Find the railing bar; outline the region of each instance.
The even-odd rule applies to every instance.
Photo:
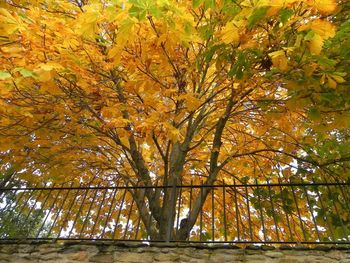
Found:
[[[45,199],[40,210],[40,213],[37,213],[37,214],[33,220],[34,224],[36,222],[41,212],[43,211],[46,204],[48,200],[50,195],[52,194],[50,193],[54,190],[50,190]],[[30,214],[28,214],[26,221],[22,224],[25,225],[27,224],[27,220]],[[38,200],[41,194],[40,194],[38,198],[36,199]],[[36,203],[34,206],[35,208]],[[41,192],[42,194],[42,191]]]
[[[152,218],[151,205],[149,201],[148,206],[149,210],[148,214],[149,212],[148,221],[151,222],[152,220]],[[158,180],[160,179],[156,179],[155,184],[155,186],[156,188],[154,192],[155,192],[155,196],[157,192],[156,189],[160,189],[158,187]],[[147,191],[147,189],[144,190]]]
[[[18,191],[17,190],[13,190],[16,200],[14,203],[14,207],[17,207],[17,203],[18,205],[20,198],[21,200],[24,195],[25,191],[18,193],[19,197],[17,199],[17,195],[16,197]],[[13,203],[9,202],[7,202],[5,206],[1,209],[0,210],[1,213],[7,210]],[[4,194],[4,197],[2,198],[4,198],[8,197]]]
[[[49,216],[51,212],[51,211],[56,203],[56,202],[61,191],[62,190],[58,190],[57,189],[57,194],[52,203],[49,210],[48,211],[41,226],[38,231],[36,237],[37,238],[39,237],[40,233],[44,227]],[[56,191],[56,190],[52,190],[55,191]]]
[[[234,192],[235,202],[235,206],[236,214],[235,212],[236,220],[237,234],[237,238],[239,242],[240,240],[240,233],[239,216],[239,212],[237,196],[237,191],[236,182],[234,179],[234,188],[233,186]]]
[[[226,196],[225,181],[223,180],[223,208],[224,220],[223,218],[224,224],[224,240],[227,241],[227,229],[226,212]]]
[[[292,185],[291,188],[293,196],[294,202],[296,206],[298,218],[300,223],[300,227],[301,227],[304,238],[304,241],[308,241],[306,235],[305,228],[304,230],[303,222],[301,218],[300,212],[297,200],[295,193],[294,188]]]
[[[55,225],[59,216],[59,215],[63,208],[64,204],[66,201],[68,197],[70,190],[67,190],[67,194],[65,196],[61,206],[60,207],[58,213],[57,213],[53,222],[47,235],[47,237],[49,237],[53,228]],[[72,181],[71,186],[73,183]]]
[[[84,186],[80,187],[54,187],[56,188],[50,187],[30,187],[8,188],[0,188],[0,191],[23,190],[51,190],[49,189],[56,190],[63,189],[67,190],[82,189],[80,190],[89,189],[128,189],[151,188],[153,189],[158,188],[162,188],[166,189],[169,188],[173,188],[174,186],[152,186],[113,186],[89,187]],[[243,188],[247,186],[248,187],[260,187],[289,186],[312,186],[316,185],[321,186],[350,186],[350,182],[341,182],[339,183],[315,183],[317,184],[309,183],[304,184],[300,183],[283,183],[279,184],[275,183],[267,184],[239,184],[233,185],[235,184],[229,184],[225,187],[239,187]],[[177,188],[191,188],[189,187],[196,188],[211,188],[215,187],[216,188],[223,187],[223,184],[211,185],[204,184],[202,185],[198,185],[188,186],[190,185],[175,186]]]
[[[42,189],[39,193],[39,196],[36,198],[34,203],[29,210],[29,211],[23,223],[23,226],[26,226],[30,215],[32,214],[33,210],[35,207],[37,203],[39,198],[40,198],[42,194]],[[42,212],[42,209],[41,210]]]
[[[23,211],[27,205],[27,204],[34,194],[34,190],[28,190],[31,191],[28,198],[27,198],[25,202],[21,207],[15,219],[13,220],[17,222],[20,217]],[[17,200],[18,202],[15,202],[15,204],[14,208],[16,208],[19,202],[19,199]],[[4,225],[3,225],[1,226],[0,227],[0,232],[3,229]],[[23,193],[24,194],[20,197],[23,198],[21,197],[25,194]],[[6,220],[8,217],[7,215]]]
[[[345,192],[343,191],[343,187],[339,186],[339,188],[341,192],[345,202],[344,201],[346,208],[347,206],[347,208],[350,213],[350,209],[349,202],[350,204],[349,199],[349,195],[348,198],[345,196]],[[344,186],[345,188],[345,185]],[[348,192],[349,194],[349,191]]]
[[[7,189],[12,187],[7,187],[15,180],[15,176],[14,175],[16,174],[13,174],[9,180],[8,180],[4,186],[0,188],[1,190],[1,188],[5,188]],[[0,200],[2,200],[2,199],[5,195],[6,191],[4,191],[0,190]]]
[[[27,205],[27,204],[34,194],[34,190],[29,190],[31,191],[28,198],[27,198],[25,202],[21,207],[19,213],[16,218],[15,220],[18,220],[19,216],[23,213],[22,212]],[[18,203],[16,203],[15,207],[16,207]]]
[[[117,189],[115,189],[114,188],[111,202],[111,206],[110,204],[108,212],[106,219],[106,222],[103,229],[101,236],[101,238],[103,238],[105,233],[105,230],[107,226],[108,222],[110,219],[111,213],[115,199],[116,193],[117,193]]]
[[[268,186],[269,197],[271,205],[273,218],[274,219],[275,229],[277,237],[277,240],[280,241],[279,233],[278,229],[277,220],[276,216],[275,209],[272,198],[271,190],[271,186]]]
[[[102,201],[99,206],[95,221],[95,222],[93,226],[92,230],[90,234],[90,238],[92,237],[95,230],[95,228],[97,224],[97,223],[99,220],[101,209],[105,200],[106,195],[107,191],[107,189],[104,189],[104,191]]]
[[[129,222],[130,218],[134,203],[134,199],[132,197],[132,203],[131,201],[130,209],[128,214],[127,221],[124,232],[124,239],[126,239],[126,237],[128,230]]]
[[[180,188],[179,196],[178,201],[177,215],[176,226],[176,236],[178,235],[179,227],[180,212],[182,197],[182,189],[184,188]],[[180,181],[180,185],[181,187],[181,183]]]
[[[264,221],[263,210],[262,206],[261,197],[259,192],[259,188],[257,188],[258,191],[257,192],[259,205],[260,207],[259,212],[260,210],[260,217],[262,225],[264,240],[265,241],[267,240],[266,235],[266,231]],[[257,179],[256,178],[255,181],[257,185],[258,183]]]
[[[115,239],[115,236],[118,224],[120,217],[121,212],[123,207],[124,202],[126,193],[127,191],[127,189],[124,189],[124,191],[121,202],[117,217],[115,224],[113,235],[112,239]]]
[[[142,200],[142,202],[139,213],[138,221],[135,235],[135,241],[137,238],[140,226],[141,218],[141,212],[144,206],[145,202],[145,199],[146,191],[147,190],[143,191]]]
[[[328,218],[325,206],[324,205],[320,194],[318,186],[316,186],[316,191],[318,199],[320,202],[321,207],[325,212],[325,223],[326,221],[328,228],[329,233],[330,231],[330,235],[332,239],[332,241],[335,241],[334,232],[333,234],[332,228],[328,219]],[[314,181],[314,178],[311,179]]]
[[[309,196],[307,192],[306,186],[303,186],[304,191],[307,201],[307,203],[309,207],[309,211],[311,215],[312,220],[315,226],[316,233],[319,240],[321,240],[320,234],[318,229],[316,221],[313,213],[313,209],[311,205]],[[302,177],[301,180],[303,181]]]
[[[215,242],[215,232],[214,234],[215,228],[215,213],[214,200],[215,188],[212,188],[211,195],[211,203],[212,207],[211,211],[212,209],[211,218],[211,223],[212,237],[212,241]]]
[[[82,201],[77,213],[72,226],[68,236],[68,238],[70,237],[72,232],[74,228],[80,213],[85,201],[86,195],[87,197],[88,190],[85,190],[85,193]]]
[[[347,232],[346,230],[347,230],[341,217],[338,210],[336,205],[333,199],[333,198],[331,199],[336,212],[339,219],[344,232],[344,233],[348,233]],[[330,188],[327,184],[327,188],[330,195],[331,193]],[[345,237],[348,242],[349,240],[349,238],[347,234]],[[324,179],[326,180],[325,177]]]
[[[202,241],[202,231],[203,211],[202,198],[203,200],[203,189],[201,186],[200,191],[200,202],[201,206],[200,213],[200,241]],[[203,185],[203,181],[201,181],[201,185]]]
[[[294,236],[293,236],[290,223],[289,218],[287,211],[286,211],[283,209],[285,213],[286,220],[288,227],[289,232],[291,240],[294,241]],[[282,186],[279,186],[281,194],[282,204],[285,209],[286,205],[284,198],[282,196],[283,189]],[[281,179],[279,175],[278,180],[280,184],[280,182]]]
[[[332,245],[330,244],[338,245],[342,245],[342,244],[346,245],[350,244],[350,242],[344,241],[335,242],[329,241],[320,242],[318,241],[307,241],[309,242],[303,241],[265,241],[267,242],[261,241],[221,241],[219,240],[214,243],[242,244],[296,244],[294,245],[307,244],[314,245],[321,244],[325,244]],[[63,238],[38,238],[40,239],[32,238],[28,238],[25,240],[42,241],[58,241],[62,240],[79,241],[93,241],[110,241],[110,239],[104,239],[94,238],[90,239],[86,238],[67,238],[61,237]],[[129,242],[140,242],[160,243],[164,243],[168,241],[160,240],[141,239],[135,240],[131,239],[118,239],[118,241]],[[208,241],[182,241],[180,242],[176,240],[170,240],[171,243],[191,243],[211,244],[214,242]],[[6,239],[0,238],[1,241],[23,241],[23,239],[13,238],[8,238]]]
[[[93,196],[93,199],[90,204],[88,212],[84,220],[83,225],[81,231],[79,235],[79,239],[84,231],[84,229],[87,223],[88,219],[90,215],[91,210],[94,204],[95,200],[97,196],[98,190],[100,189],[95,189],[95,192]],[[91,237],[90,235],[89,237]]]
[[[251,218],[250,209],[249,198],[247,186],[245,186],[246,201],[247,209],[248,216],[249,232],[250,238],[251,240],[255,239],[253,237],[253,232]]]
[[[190,190],[189,205],[188,220],[190,216],[191,215],[192,207],[192,193],[193,189],[191,186]],[[188,232],[187,240],[191,239],[190,238],[189,228],[189,224],[186,224],[187,228],[187,234]],[[193,185],[193,182],[191,178],[190,186],[191,185]]]
[[[78,188],[77,190],[73,200],[70,205],[70,206],[66,214],[65,218],[58,234],[57,237],[60,237],[62,231],[64,227],[64,225],[67,220],[69,215],[70,215],[71,211],[76,199],[78,196],[80,190]]]

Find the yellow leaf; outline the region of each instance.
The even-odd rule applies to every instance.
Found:
[[[274,66],[282,71],[287,71],[289,67],[288,66],[288,60],[286,56],[285,51],[281,50],[270,53],[269,55],[271,58],[273,65]]]
[[[334,12],[337,7],[336,0],[308,0],[308,4],[316,9],[321,13],[328,14]]]
[[[10,46],[8,47],[2,47],[1,50],[2,51],[6,53],[12,53],[10,54],[18,53],[23,51],[23,48],[19,46]]]
[[[33,118],[33,115],[29,112],[24,112],[24,114],[23,115],[30,118]]]
[[[189,111],[193,111],[197,109],[201,104],[201,101],[198,99],[192,96],[193,97],[189,100],[187,100],[186,106]]]
[[[312,75],[317,68],[318,66],[319,65],[315,63],[311,63],[311,64],[306,65],[303,67],[305,75],[309,77],[312,76]]]
[[[232,43],[238,43],[240,39],[239,30],[239,28],[235,25],[233,21],[232,21],[228,23],[227,23],[225,27],[223,29],[221,33],[221,38],[223,42],[227,44]]]
[[[74,49],[78,47],[79,45],[79,41],[75,40],[77,39],[71,38],[65,38],[63,42],[63,47],[67,48],[71,48]]]
[[[334,74],[329,75],[338,83],[344,83],[345,81],[345,79],[341,76]]]
[[[332,37],[336,34],[336,29],[335,25],[328,21],[320,19],[316,19],[298,28],[298,32],[306,30],[311,29],[325,40]]]
[[[328,75],[327,77],[328,81],[328,86],[334,89],[337,87],[337,82],[334,80]]]
[[[15,17],[9,12],[5,9],[4,8],[0,8],[0,27],[1,31],[0,32],[4,30],[5,34],[11,34],[15,32],[17,30],[23,30],[24,28],[23,24],[20,19],[17,18],[19,17]]]
[[[117,45],[113,46],[109,51],[108,54],[108,58],[115,58],[118,54],[119,56],[122,50],[122,47],[121,47]]]
[[[310,40],[309,47],[311,53],[317,55],[319,55],[321,53],[324,42],[323,38],[320,35],[316,34],[315,34],[313,38]]]
[[[64,68],[59,64],[54,62],[50,62],[46,63],[42,63],[38,65],[38,68],[43,70],[46,71],[50,71],[54,69],[60,69]]]
[[[42,82],[46,82],[50,80],[51,80],[52,76],[52,75],[51,71],[41,70],[35,70],[34,72],[36,73],[37,77],[38,80]]]
[[[292,4],[299,1],[300,0],[270,0],[268,5],[273,7],[277,7],[281,8]]]

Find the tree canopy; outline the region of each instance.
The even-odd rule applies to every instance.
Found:
[[[343,0],[90,0],[6,0],[0,2],[0,169],[16,168],[21,179],[34,184],[42,182],[61,183],[93,183],[105,185],[157,185],[202,184],[210,185],[223,180],[227,183],[252,180],[291,181],[327,179],[348,180],[350,176],[349,162],[350,94],[349,66],[350,62],[350,3]],[[174,189],[165,194],[163,203],[157,200],[157,190],[147,190],[145,194],[150,205],[144,206],[140,191],[133,194],[149,236],[164,237],[169,226],[174,225],[175,207],[172,202],[180,193]],[[187,224],[179,233],[183,238],[195,223],[203,202],[199,195],[193,205]],[[205,200],[209,193],[208,187],[202,194]]]

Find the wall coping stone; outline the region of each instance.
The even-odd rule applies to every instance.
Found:
[[[145,248],[149,247],[164,248],[186,248],[207,249],[211,250],[222,249],[234,249],[257,250],[296,250],[300,251],[305,250],[317,250],[321,251],[340,250],[350,250],[350,245],[316,245],[312,246],[300,245],[283,245],[279,246],[265,245],[248,245],[242,246],[234,244],[212,244],[194,243],[168,242],[170,243],[162,242],[153,242],[149,243],[139,242],[131,242],[90,240],[49,240],[51,241],[43,240],[0,240],[0,245],[54,245],[52,246],[59,245],[66,247],[78,245],[91,246],[101,247],[106,246],[111,246],[123,248]]]

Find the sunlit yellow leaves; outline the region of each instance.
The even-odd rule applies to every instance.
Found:
[[[180,140],[180,138],[181,134],[179,130],[170,124],[169,123],[165,123],[163,124],[167,132],[167,135],[171,141],[175,142]]]
[[[299,0],[269,0],[268,3],[269,6],[277,7],[281,8],[283,7],[290,6],[290,5],[301,1]]]
[[[201,104],[201,100],[197,98],[191,94],[189,93],[190,94],[186,94],[179,96],[178,97],[179,100],[184,100],[185,102],[186,107],[189,111],[193,111],[197,109]]]
[[[272,62],[274,66],[282,71],[287,71],[289,67],[288,66],[288,59],[286,56],[286,51],[282,50],[278,51],[276,51],[269,54],[269,55],[271,58]]]
[[[88,38],[94,38],[96,33],[98,30],[98,23],[101,19],[101,15],[99,11],[99,5],[95,4],[92,4],[84,8],[86,11],[82,14],[81,14],[77,20],[76,27],[76,33],[81,36]]]
[[[312,37],[312,38],[309,43],[309,48],[311,53],[317,55],[321,53],[323,47],[324,41],[324,40],[320,35],[316,34]]]
[[[319,19],[315,19],[317,20],[312,20],[312,21],[302,26],[297,30],[299,31],[303,31],[309,29],[313,30],[313,31],[324,39],[326,40],[327,39],[334,36],[336,31],[336,27],[330,22],[325,20]]]
[[[130,121],[127,119],[120,117],[115,117],[117,118],[113,118],[105,124],[105,128],[125,128],[125,127]]]
[[[5,97],[10,95],[12,91],[12,87],[9,85],[5,85],[4,82],[4,80],[10,80],[11,76],[10,74],[10,76],[6,74],[7,75],[3,74],[2,75],[2,79],[1,76],[1,72],[0,75],[0,81],[2,81],[3,83],[0,87],[0,96],[1,96]],[[0,106],[7,106],[5,105],[1,105],[1,104],[0,102]]]
[[[18,30],[25,30],[25,26],[24,25],[19,17],[11,14],[10,12],[3,8],[0,8],[0,22],[1,20],[0,27],[0,35],[3,35],[3,33],[7,34],[11,34]]]
[[[113,107],[104,107],[101,111],[101,112],[103,116],[104,117],[108,119],[110,119],[118,115],[118,105],[114,105]]]
[[[113,59],[116,64],[120,62],[121,56],[122,51],[126,43],[133,38],[133,29],[137,20],[134,18],[126,18],[120,23],[120,27],[118,31],[117,32],[117,37],[115,45],[109,50],[108,55],[109,58]]]
[[[334,36],[336,31],[335,27],[331,22],[319,19],[316,19],[302,26],[297,30],[299,31],[303,31],[311,29],[312,31],[309,32],[307,36],[307,40],[310,40],[309,44],[310,52],[317,55],[321,53],[324,43],[325,40]]]
[[[338,86],[337,85],[345,82],[345,79],[342,77],[346,76],[346,73],[336,72],[328,74],[323,74],[320,80],[320,83],[323,84],[327,83],[328,86],[334,89]]]
[[[229,44],[234,43],[232,44],[238,43],[240,39],[239,30],[234,21],[230,21],[232,22],[228,22],[221,32],[221,38],[224,43]]]
[[[45,82],[44,84],[40,85],[40,87],[41,91],[50,93],[51,94],[56,95],[62,93],[62,92],[56,84],[52,78],[52,76],[50,72],[41,72],[42,76],[38,76],[40,77],[36,78],[40,81]],[[45,110],[44,113],[46,112]]]
[[[78,47],[80,43],[79,42],[79,41],[73,38],[65,38],[63,42],[63,47],[67,48],[71,48],[74,49]]]
[[[12,45],[10,46],[5,46],[0,48],[0,49],[2,52],[11,54],[11,56],[17,56],[17,53],[19,53],[25,50],[20,46],[16,45]]]
[[[307,4],[308,4],[316,9],[321,13],[326,14],[332,13],[337,7],[336,1],[334,0],[307,0]]]

